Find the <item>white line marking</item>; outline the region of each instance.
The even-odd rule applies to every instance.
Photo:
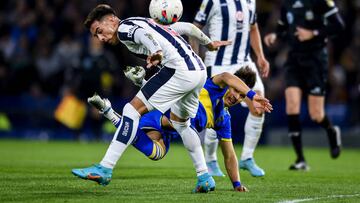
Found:
[[[277,203],[294,203],[310,201],[318,200],[323,199],[327,199],[340,198],[344,198],[355,197],[360,196],[360,194],[355,194],[351,195],[332,195],[324,197],[310,198],[301,199],[287,200],[281,201]]]

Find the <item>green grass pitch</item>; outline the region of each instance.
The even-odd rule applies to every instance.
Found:
[[[194,170],[190,159],[182,144],[173,144],[165,159],[158,161],[151,161],[131,147],[119,161],[113,175],[113,180],[108,186],[104,187],[93,182],[80,179],[71,174],[71,169],[77,167],[86,167],[94,163],[99,162],[107,149],[108,143],[93,143],[87,144],[72,142],[48,142],[13,140],[0,140],[0,202],[156,202],[285,202],[360,202],[360,149],[345,149],[338,160],[331,160],[327,149],[305,148],[305,154],[312,169],[308,172],[294,172],[286,170],[294,159],[294,154],[291,148],[259,147],[256,152],[256,160],[266,171],[266,176],[262,178],[251,177],[247,171],[240,171],[242,183],[251,191],[247,193],[232,192],[232,186],[228,177],[222,178],[215,177],[217,186],[216,191],[206,194],[190,194],[196,182]],[[220,151],[218,153],[222,169],[225,173]],[[237,146],[237,154],[240,154],[241,147]]]

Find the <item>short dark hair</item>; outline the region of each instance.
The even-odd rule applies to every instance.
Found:
[[[90,27],[95,20],[99,21],[105,16],[109,14],[111,14],[116,15],[116,14],[115,10],[108,5],[106,4],[99,4],[90,12],[84,22],[85,27],[88,29],[90,29]]]
[[[246,67],[241,68],[233,74],[239,78],[244,81],[244,82],[249,88],[253,88],[255,84],[256,80],[256,73],[248,66],[244,66]]]

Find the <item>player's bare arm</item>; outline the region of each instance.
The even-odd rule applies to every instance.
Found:
[[[223,156],[224,156],[224,161],[227,172],[231,181],[231,182],[236,184],[236,182],[240,183],[240,178],[238,166],[238,162],[235,151],[233,145],[231,141],[223,141],[223,139],[220,143],[221,148]],[[240,192],[246,192],[247,190],[245,186],[240,185],[235,187],[234,186],[234,190]]]
[[[228,72],[225,72],[220,74],[213,77],[213,82],[223,88],[226,86],[233,88],[241,94],[245,95],[250,99],[262,105],[258,106],[264,109],[263,110],[269,113],[273,110],[272,106],[269,102],[269,100],[257,94],[248,87],[242,80]]]
[[[270,68],[269,62],[266,59],[264,55],[262,44],[261,40],[260,33],[257,23],[253,24],[255,25],[251,25],[250,36],[250,38],[251,46],[255,53],[257,57],[257,63],[259,67],[260,72],[262,77],[266,78],[269,74]]]
[[[200,24],[196,23],[191,24],[191,23],[182,22],[178,22],[170,26],[181,35],[187,35],[189,38],[189,42],[196,54],[197,53],[198,53],[199,44],[203,45],[210,51],[214,51],[218,50],[219,47],[229,45],[233,42],[229,41],[212,41],[206,34],[201,31],[202,27]]]

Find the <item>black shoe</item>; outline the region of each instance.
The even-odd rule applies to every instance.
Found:
[[[301,162],[297,162],[293,164],[289,167],[289,170],[302,171],[306,171],[310,170],[310,168],[305,161],[299,161]]]
[[[336,143],[329,145],[331,146],[330,149],[330,154],[333,159],[337,159],[335,158],[339,157],[341,150],[341,132],[339,127],[338,126],[334,126],[334,130],[335,134],[331,136],[335,136],[335,139],[334,139]]]

